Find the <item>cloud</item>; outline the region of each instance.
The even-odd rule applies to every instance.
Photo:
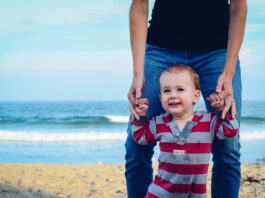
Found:
[[[265,31],[265,23],[261,24],[247,24],[246,29],[246,33],[261,33]]]
[[[2,75],[30,73],[31,75],[38,74],[42,73],[43,75],[58,74],[62,72],[66,75],[79,75],[96,75],[99,73],[105,73],[111,75],[117,75],[122,74],[128,77],[131,73],[132,69],[131,70],[132,65],[131,54],[130,50],[106,50],[104,51],[74,51],[66,52],[62,51],[52,52],[37,52],[19,53],[4,55],[0,56],[0,67]]]
[[[253,14],[254,15],[264,15],[265,13],[265,8],[264,10],[265,5],[265,1],[263,0],[251,0],[249,1],[248,2],[248,8],[249,12]]]
[[[82,0],[58,0],[54,1],[48,0],[37,0],[39,1],[29,0],[21,1],[0,1],[0,23],[1,25],[0,34],[6,34],[16,32],[23,31],[36,28],[56,25],[61,24],[82,22],[95,23],[99,23],[104,17],[119,16],[127,15],[128,11],[128,3],[123,1],[107,0],[88,1]]]
[[[242,48],[240,52],[240,53],[239,57],[240,55],[241,65],[243,67],[247,67],[260,64],[264,62],[265,60],[265,58],[256,53],[256,50],[253,50],[253,49],[249,47],[248,48],[244,47],[246,48]]]
[[[248,2],[250,5],[264,5],[265,4],[264,0],[252,0]]]

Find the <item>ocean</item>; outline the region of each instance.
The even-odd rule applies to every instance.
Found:
[[[0,102],[0,163],[72,163],[76,164],[85,163],[124,163],[125,149],[124,144],[126,137],[127,124],[129,117],[128,103],[124,101],[108,102],[88,102],[84,101],[62,102],[29,102]],[[241,161],[244,163],[254,163],[261,160],[265,161],[265,101],[247,101],[243,103],[240,134],[241,142]],[[196,106],[196,110],[201,110],[205,108],[203,103],[200,103]],[[156,161],[158,154],[158,148],[156,148],[154,158]]]

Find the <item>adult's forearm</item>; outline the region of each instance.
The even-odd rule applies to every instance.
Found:
[[[241,47],[244,35],[246,21],[247,11],[247,4],[246,0],[231,0],[230,7],[230,20],[229,25],[228,42],[227,53],[225,67],[224,71],[227,75],[232,77],[234,73],[235,69],[236,62],[238,58],[239,51]]]
[[[148,0],[133,0],[130,9],[130,34],[131,44],[133,59],[133,73],[134,77],[138,76],[143,77],[144,73],[144,62],[145,56],[146,38],[147,34],[148,14]]]

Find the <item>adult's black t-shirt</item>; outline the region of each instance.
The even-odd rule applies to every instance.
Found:
[[[160,47],[181,50],[197,50],[218,49],[227,48],[229,17],[229,7],[228,0],[156,0],[152,13],[152,18],[149,22],[150,24],[148,30],[147,43]]]

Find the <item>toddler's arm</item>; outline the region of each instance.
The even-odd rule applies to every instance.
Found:
[[[216,119],[217,119],[216,122],[214,129],[215,135],[217,138],[221,140],[228,139],[232,138],[237,135],[239,128],[239,124],[237,120],[231,117],[233,116],[229,115],[226,115],[224,119],[221,118],[220,114],[219,114]]]
[[[207,97],[207,99],[211,104],[211,106],[217,110],[216,114],[214,117],[215,123],[213,127],[214,127],[215,136],[219,139],[229,139],[237,135],[239,127],[239,124],[237,120],[230,115],[232,114],[227,114],[224,118],[224,119],[221,118],[222,112],[225,106],[224,99],[219,98],[217,94],[214,93]]]

